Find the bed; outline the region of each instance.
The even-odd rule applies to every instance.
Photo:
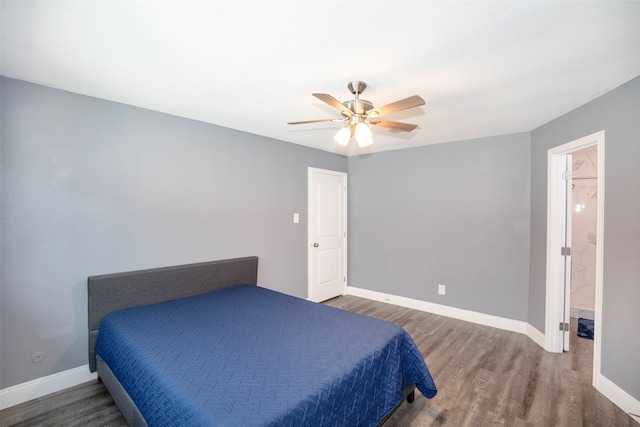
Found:
[[[226,260],[88,277],[89,339],[89,364],[92,371],[96,370],[129,424],[135,426],[380,426],[405,399],[411,401],[416,386],[425,397],[434,397],[436,387],[420,353],[410,336],[398,325],[290,296],[257,286],[257,256]]]

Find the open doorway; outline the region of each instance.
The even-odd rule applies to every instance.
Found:
[[[600,373],[602,307],[603,226],[604,204],[604,131],[602,131],[548,150],[547,279],[545,332],[545,347],[547,351],[558,352],[569,350],[570,334],[575,334],[577,325],[570,329],[572,307],[574,315],[592,316],[595,324],[593,347],[593,385],[597,387],[596,383]],[[587,215],[573,215],[577,213],[585,213],[587,206],[595,211],[595,228],[583,229],[581,223]],[[593,160],[595,171],[587,167],[588,159]],[[583,281],[591,272],[593,277],[589,283]],[[576,171],[576,178],[591,178],[573,180],[574,167]],[[594,295],[592,301],[585,296],[590,293]],[[594,262],[588,261],[589,254],[595,258]],[[578,235],[574,236],[573,221]],[[593,284],[592,290],[588,290],[588,284]],[[577,289],[570,288],[573,281]]]

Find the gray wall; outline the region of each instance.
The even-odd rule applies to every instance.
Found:
[[[353,286],[523,321],[527,321],[529,243],[530,161],[529,132],[509,135],[421,147],[349,158],[349,284]],[[439,283],[446,284],[446,296],[439,296],[436,289]]]
[[[529,323],[544,332],[546,255],[546,214],[547,154],[549,149],[602,130],[605,130],[605,164],[604,265],[601,373],[636,399],[640,399],[640,370],[637,365],[640,358],[640,341],[638,333],[640,321],[640,76],[624,85],[565,115],[531,132],[531,251],[530,268]]]
[[[308,166],[347,172],[347,158],[340,156],[203,123],[4,78],[0,81],[2,125],[0,158],[1,162],[0,365],[0,389],[87,364],[87,328],[86,279],[89,275],[250,255],[260,256],[259,281],[264,286],[302,297],[307,297],[306,219]],[[46,361],[34,365],[29,358],[36,351],[46,352]],[[300,212],[300,224],[292,224],[293,212]]]

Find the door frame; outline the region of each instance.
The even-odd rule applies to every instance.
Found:
[[[311,266],[313,261],[314,252],[313,247],[312,222],[312,215],[316,215],[312,208],[313,201],[312,198],[313,191],[312,186],[312,178],[314,173],[319,173],[332,175],[342,177],[344,189],[341,215],[343,215],[345,236],[342,240],[343,244],[342,251],[343,255],[342,257],[344,278],[342,295],[346,294],[348,275],[347,263],[348,233],[348,214],[347,216],[348,189],[347,185],[348,175],[346,172],[342,172],[317,168],[313,167],[308,167],[308,197],[307,210],[308,214],[307,229],[307,254],[308,292],[307,299],[311,300],[314,293],[312,286],[312,270]]]
[[[559,243],[564,237],[566,219],[558,202],[562,188],[565,184],[558,172],[558,163],[562,157],[582,148],[597,145],[597,185],[596,262],[595,295],[595,309],[594,316],[596,327],[594,331],[593,374],[593,385],[597,388],[598,379],[600,375],[602,318],[604,225],[605,182],[605,131],[603,130],[548,150],[547,179],[547,201],[546,294],[545,327],[545,350],[552,352],[563,352],[563,333],[559,329],[559,323],[563,321],[564,307],[566,300],[564,285],[559,280],[562,276],[561,263],[555,254],[559,251]],[[571,211],[565,214],[570,215]]]

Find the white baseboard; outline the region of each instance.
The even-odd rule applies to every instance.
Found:
[[[414,309],[483,325],[520,333],[527,334],[528,324],[525,322],[462,309],[404,297],[348,286],[347,289],[347,294],[377,301]]]
[[[71,387],[93,380],[97,378],[97,373],[91,373],[87,364],[79,367],[30,381],[0,390],[0,410],[13,406]]]
[[[544,349],[546,340],[545,334],[530,324],[527,323],[526,328],[526,335],[531,339],[537,344]]]
[[[635,414],[636,416],[631,415],[634,420],[640,422],[640,402],[623,390],[610,380],[601,374],[599,374],[594,384],[596,389],[620,408],[627,414]]]

